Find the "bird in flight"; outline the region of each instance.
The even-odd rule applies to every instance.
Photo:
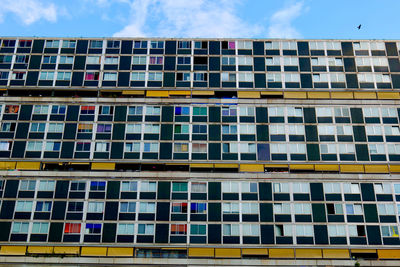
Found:
[[[361,24],[358,26],[357,27],[360,31],[361,27]]]

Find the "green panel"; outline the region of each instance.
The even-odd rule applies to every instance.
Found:
[[[261,183],[260,181],[259,186],[259,196],[260,200],[272,200],[272,184],[270,183]]]
[[[67,198],[68,194],[69,185],[69,181],[62,180],[58,180],[56,184],[55,194],[55,198],[59,198],[57,199],[63,198]]]
[[[219,73],[210,73],[209,76],[209,87],[212,88],[220,88],[221,86],[221,78]]]
[[[209,245],[210,244],[220,244],[221,242],[221,224],[208,224],[208,232],[209,234],[207,236]],[[210,234],[211,233],[213,234]]]
[[[174,112],[174,107],[170,106],[163,106],[162,109],[162,122],[173,122],[174,113],[173,110]]]
[[[263,222],[273,222],[273,208],[272,203],[260,203],[260,221]]]
[[[365,128],[364,126],[353,126],[354,140],[357,142],[365,142],[367,141],[366,137],[366,133]]]
[[[74,66],[74,70],[83,70],[85,69],[86,57],[87,56],[75,56]]]
[[[64,130],[64,134],[63,138],[66,139],[75,139],[76,135],[77,128],[77,124],[75,123],[66,123],[65,126]]]
[[[173,132],[173,125],[171,124],[162,124],[161,127],[161,140],[172,140]]]
[[[315,125],[306,125],[305,128],[306,137],[306,141],[312,141],[316,142],[318,141],[318,137],[317,126]]]
[[[125,124],[124,124],[117,123],[113,125],[112,138],[112,140],[124,140],[125,138]]]
[[[12,153],[11,157],[14,158],[23,158],[24,156],[26,144],[26,141],[15,141],[14,140]]]
[[[208,221],[221,221],[221,203],[209,203],[208,206]]]
[[[107,186],[107,199],[119,199],[120,189],[120,182],[118,181],[108,181]]]
[[[221,200],[221,183],[219,182],[209,182],[208,185],[208,200]]]
[[[209,156],[209,160],[221,160],[221,144],[219,143],[209,143],[208,152]]]
[[[155,243],[168,243],[169,231],[169,225],[167,224],[156,224],[155,235]]]
[[[72,158],[74,149],[74,142],[62,142],[61,157],[62,158]]]
[[[30,124],[28,123],[18,123],[16,130],[15,138],[21,139],[25,139],[27,138]]]
[[[19,184],[19,180],[15,180],[7,179],[6,181],[6,185],[4,193],[4,197],[7,198],[16,198]]]
[[[316,117],[315,108],[305,108],[303,109],[304,113],[304,122],[307,123],[316,123]]]
[[[356,151],[357,161],[369,161],[369,157],[368,146],[367,144],[357,144],[355,145]]]
[[[267,123],[268,121],[268,109],[266,108],[260,107],[256,107],[256,122],[259,123]]]
[[[370,222],[378,222],[378,217],[377,208],[376,204],[364,204],[364,210],[365,222],[369,223]]]
[[[53,202],[52,219],[55,220],[64,220],[66,207],[66,201],[55,201]]]
[[[372,183],[361,183],[361,188],[362,200],[365,201],[375,201],[375,194],[374,190],[373,185]]]
[[[160,159],[172,159],[172,143],[160,143]]]
[[[352,123],[364,123],[362,109],[360,108],[350,108],[351,115],[352,121]]]
[[[32,55],[30,61],[29,65],[29,69],[40,69],[41,61],[42,56],[40,55]]]
[[[220,69],[220,57],[209,57],[209,70],[212,71],[219,71]]]
[[[255,88],[266,88],[266,77],[265,73],[259,74],[261,73],[256,73],[254,74]]]
[[[309,161],[318,161],[320,160],[320,156],[319,145],[317,144],[307,144],[307,157]]]
[[[156,216],[156,220],[159,221],[169,221],[169,220],[170,202],[159,202],[157,203]]]
[[[33,107],[32,105],[22,105],[20,110],[19,119],[20,120],[30,120],[31,118],[32,111]]]
[[[175,87],[175,73],[171,72],[164,72],[164,76],[163,87]]]
[[[157,199],[165,199],[169,200],[170,198],[171,183],[169,182],[158,182]]]
[[[123,157],[124,143],[120,142],[113,142],[111,145],[111,159],[122,159]]]
[[[366,227],[368,240],[368,244],[371,245],[382,245],[381,233],[379,225],[367,225]],[[397,240],[398,242],[398,237]]]
[[[165,57],[164,60],[164,70],[170,70],[174,71],[176,69],[175,64],[176,66],[176,57]]]
[[[219,125],[209,125],[209,134],[208,134],[210,142],[211,141],[220,141],[221,139],[221,126]]]
[[[209,122],[220,122],[221,120],[221,111],[220,107],[209,107]]]
[[[81,107],[77,106],[68,106],[67,113],[66,121],[76,121],[78,120],[79,112],[79,108]]]
[[[116,106],[115,109],[114,120],[115,122],[119,122],[126,121],[127,109],[127,107],[125,106]]]
[[[265,62],[264,57],[254,57],[254,70],[257,71],[263,71],[264,73],[265,69]]]
[[[115,242],[116,232],[116,228],[117,224],[115,223],[104,223],[103,225],[103,229],[102,242],[108,243],[112,243]]]
[[[49,233],[48,242],[60,242],[62,241],[63,227],[63,223],[52,223],[50,224]]]
[[[324,199],[323,184],[321,183],[310,183],[311,199],[313,201],[323,201]]]
[[[312,204],[313,221],[316,222],[326,222],[326,218],[325,205],[323,204]]]
[[[257,141],[269,141],[269,136],[268,125],[258,125],[256,126],[257,134]]]
[[[34,40],[33,43],[31,53],[35,53],[39,54],[44,52],[43,51],[45,40]]]

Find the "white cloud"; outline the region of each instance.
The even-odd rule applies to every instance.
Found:
[[[54,23],[57,19],[57,11],[56,7],[54,3],[47,4],[39,0],[0,0],[1,7],[0,12],[0,21],[3,21],[4,17],[7,13],[11,13],[17,16],[21,21],[24,25],[29,25],[41,19],[43,19]]]
[[[274,38],[297,38],[301,37],[301,35],[292,24],[293,19],[294,20],[304,12],[304,2],[300,1],[279,10],[272,15],[270,19],[270,25],[268,29],[268,33],[269,37]]]
[[[135,0],[131,2],[131,11],[129,24],[120,31],[113,35],[126,37],[143,36],[182,37],[251,37],[259,34],[263,32],[263,28],[258,25],[252,25],[242,20],[236,13],[242,1],[237,0],[222,0],[218,1],[206,0],[143,0],[141,1]],[[147,32],[146,30],[151,28],[153,29]],[[151,23],[152,27],[147,26]]]

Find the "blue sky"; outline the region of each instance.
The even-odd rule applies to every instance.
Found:
[[[0,0],[0,36],[104,37],[206,37],[281,38],[328,39],[400,39],[399,15],[400,5],[400,0],[65,0]],[[355,29],[359,24],[363,24],[361,30]]]

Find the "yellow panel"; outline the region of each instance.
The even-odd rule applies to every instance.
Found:
[[[293,170],[314,170],[314,165],[312,164],[290,164],[290,169]]]
[[[122,95],[144,95],[145,93],[145,91],[143,90],[124,90],[123,92],[122,90]]]
[[[3,170],[15,169],[16,166],[16,162],[0,162],[0,169]]]
[[[239,166],[239,164],[225,164],[222,163],[218,164],[214,164],[214,167],[217,168],[238,168]]]
[[[239,91],[238,94],[238,98],[260,98],[260,92],[253,92]]]
[[[377,97],[375,92],[354,92],[354,98],[357,99],[376,99],[376,97]]]
[[[149,97],[169,97],[169,95],[168,91],[146,91],[146,96]]]
[[[0,88],[0,91],[6,91],[8,89],[4,88]]]
[[[329,99],[330,97],[330,93],[328,92],[307,92],[307,94],[308,98],[317,99]]]
[[[296,257],[297,259],[302,258],[322,258],[322,253],[321,249],[296,249]]]
[[[213,95],[215,94],[214,91],[192,91],[192,95]]]
[[[314,167],[316,171],[339,171],[339,165],[333,164],[315,164]]]
[[[133,257],[133,253],[134,249],[133,248],[125,247],[109,247],[107,252],[107,256],[125,257]]]
[[[87,162],[69,162],[70,165],[88,165],[91,163]]]
[[[268,255],[268,249],[264,248],[243,248],[242,251],[242,255]]]
[[[240,248],[215,248],[215,258],[241,258],[241,252]]]
[[[365,173],[389,173],[389,170],[387,165],[364,165],[365,171]]]
[[[289,165],[287,164],[264,164],[264,167],[267,168],[288,168]]]
[[[240,172],[264,172],[264,165],[262,164],[240,164]]]
[[[336,99],[353,99],[353,93],[351,92],[331,92],[331,98]]]
[[[177,91],[172,90],[168,92],[170,93],[168,94],[173,95],[190,95],[191,93],[191,91],[184,91],[180,90],[182,91],[175,90]]]
[[[261,91],[261,93],[260,91],[261,95],[283,95],[283,92],[279,91]]]
[[[115,170],[115,163],[92,163],[91,168],[93,170]]]
[[[211,164],[204,163],[206,164],[198,163],[194,163],[190,164],[190,167],[197,168],[213,168],[214,166],[214,165],[210,163]]]
[[[54,253],[57,254],[71,254],[78,255],[80,250],[80,247],[66,246],[55,246],[54,249]]]
[[[323,258],[338,259],[346,259],[350,258],[349,251],[348,249],[323,249]]]
[[[269,258],[294,258],[294,249],[284,249],[273,248],[269,249]]]
[[[122,92],[122,90],[115,90],[111,89],[107,89],[105,90],[101,90],[101,92]]]
[[[359,165],[353,164],[355,165],[340,165],[340,170],[341,172],[354,173],[364,173],[364,167],[363,165]]]
[[[26,246],[1,246],[0,253],[0,255],[25,255],[26,251]]]
[[[389,165],[390,171],[392,173],[400,173],[400,165]]]
[[[189,248],[188,252],[188,256],[191,257],[205,257],[209,258],[209,257],[213,258],[214,256],[214,248]]]
[[[400,97],[399,93],[395,92],[379,92],[377,93],[378,99],[400,99]]]
[[[81,256],[106,256],[107,252],[107,247],[82,247],[81,250]]]
[[[400,250],[396,249],[378,249],[377,251],[379,260],[380,259],[400,259]]]
[[[351,253],[376,253],[376,249],[351,249]]]
[[[306,92],[284,92],[284,98],[301,99],[306,99],[307,97],[307,96]]]
[[[49,246],[29,246],[28,249],[28,253],[35,254],[52,254],[53,252],[53,247]]]
[[[40,162],[17,162],[16,169],[21,170],[40,170]]]

